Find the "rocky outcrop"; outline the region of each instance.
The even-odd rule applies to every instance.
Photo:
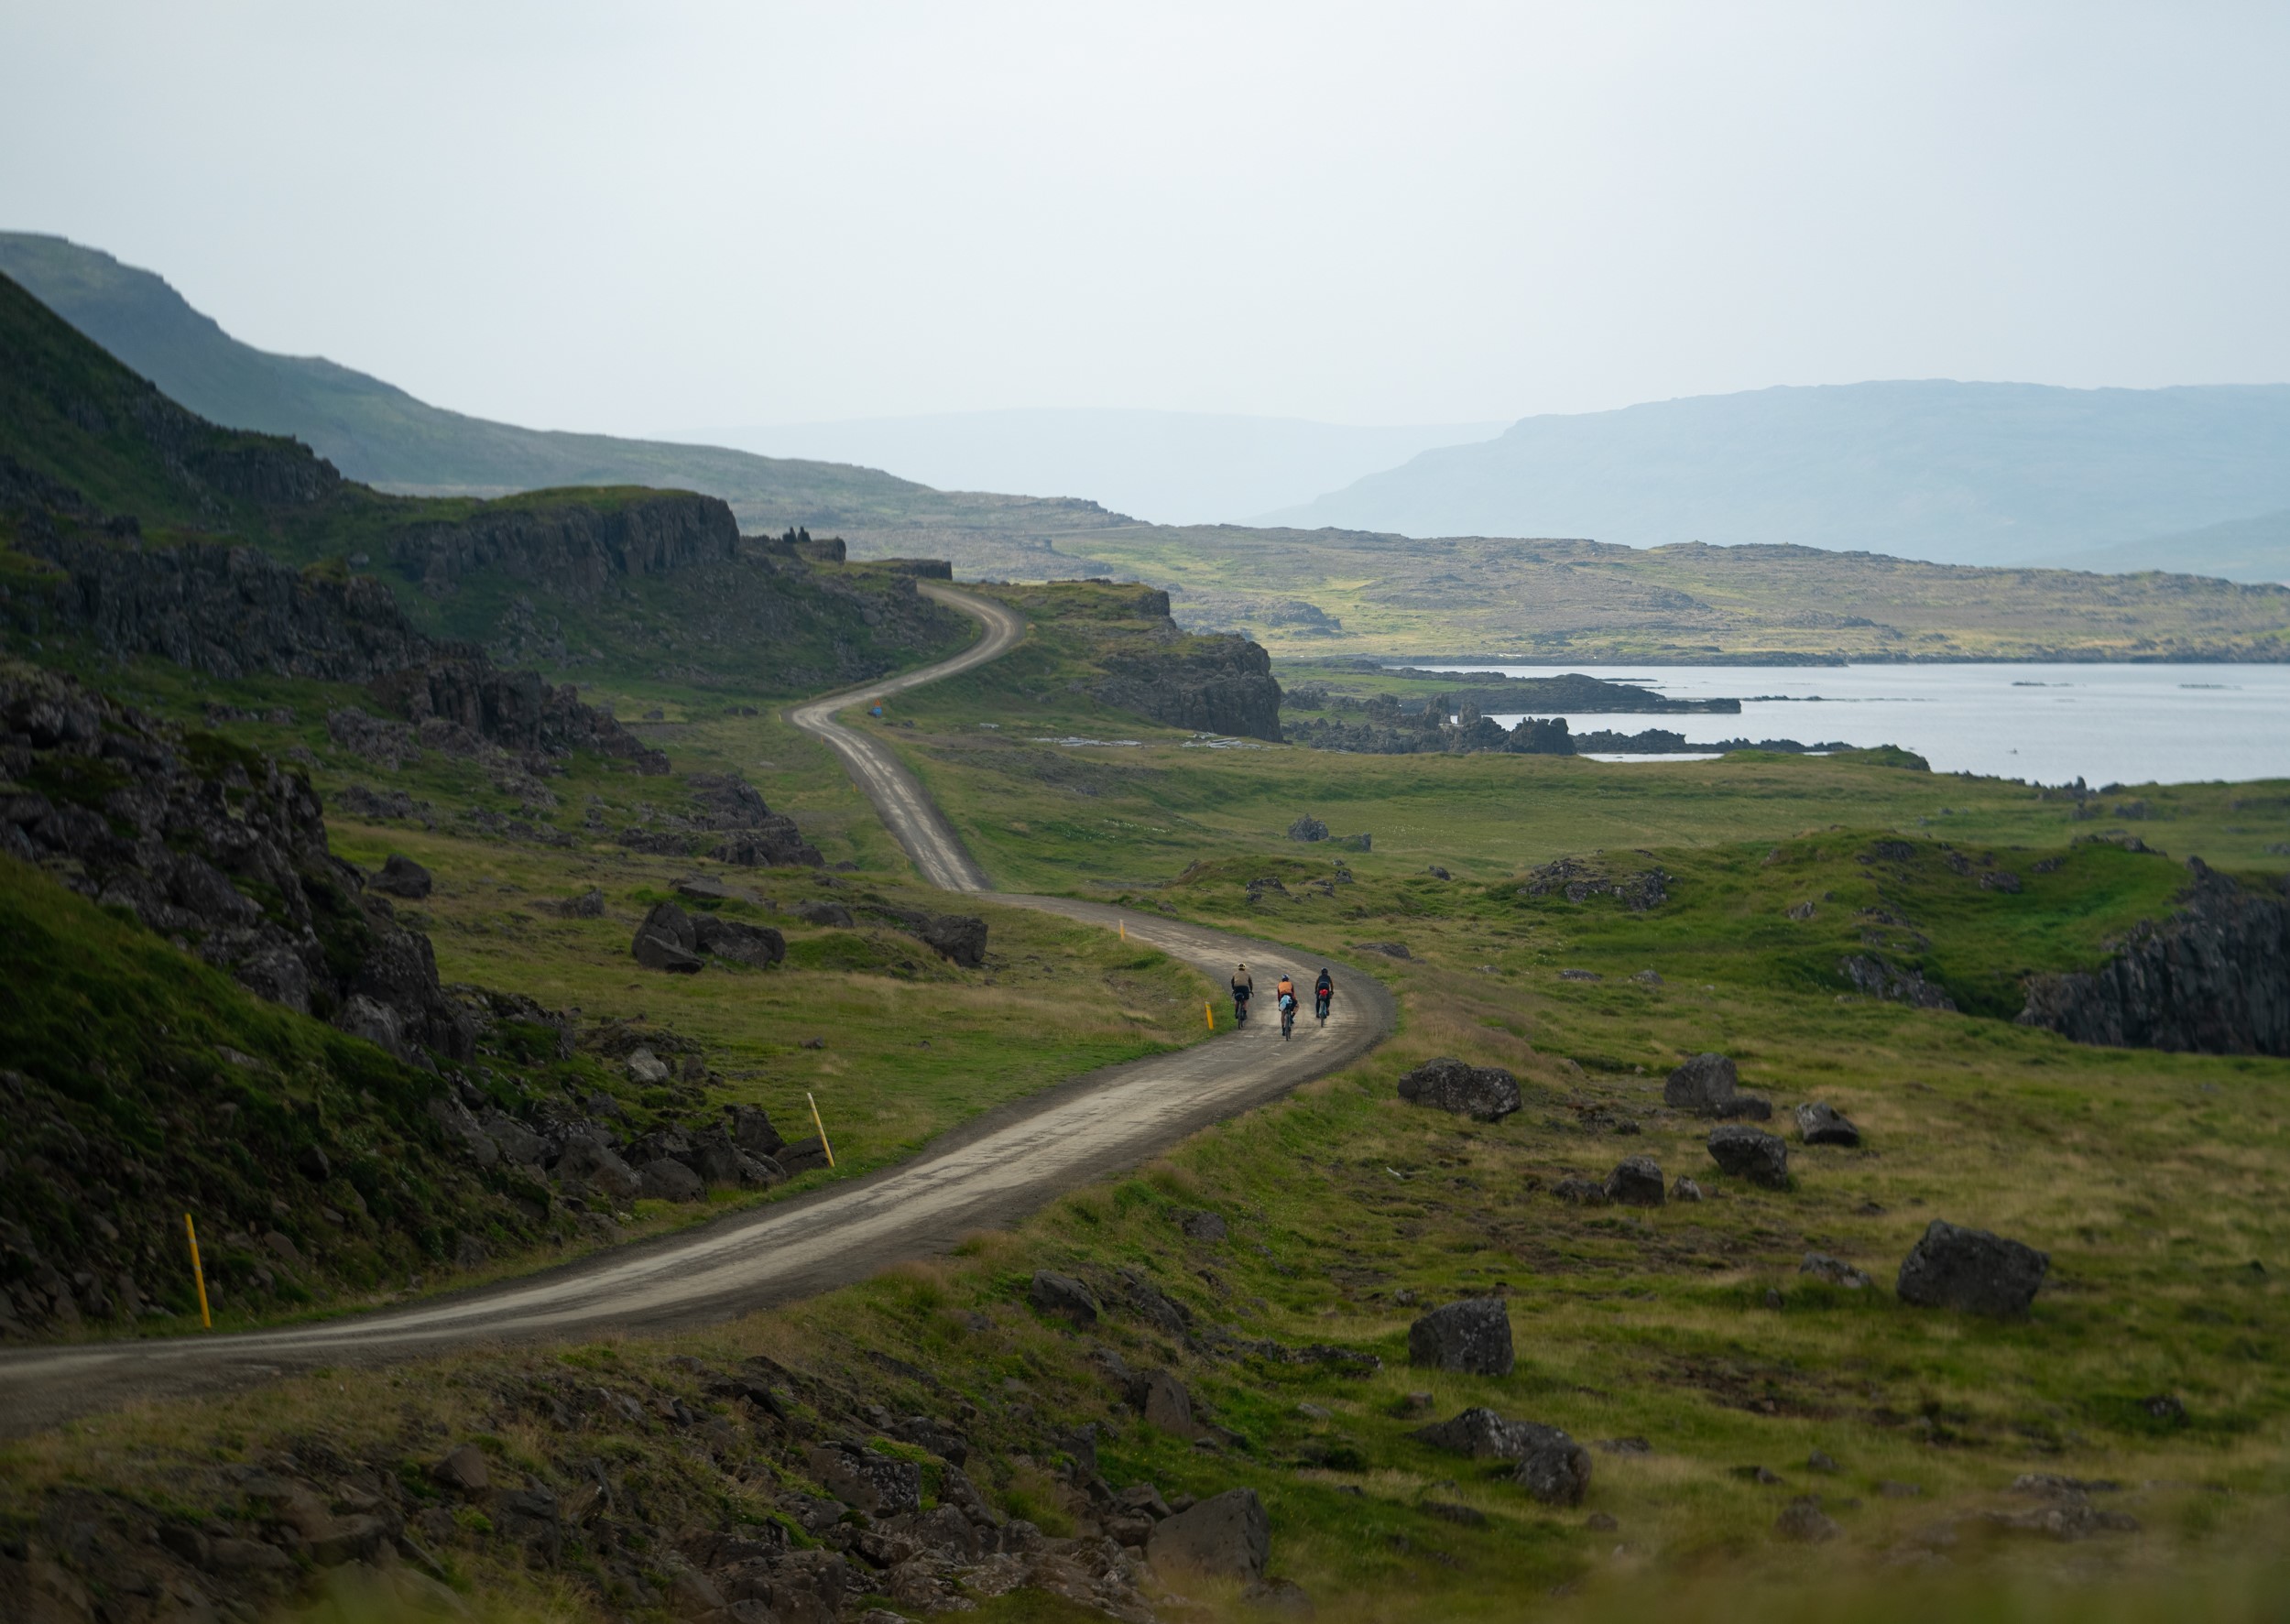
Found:
[[[729,507],[720,499],[682,492],[648,491],[621,497],[583,491],[551,503],[546,493],[493,505],[462,522],[409,527],[390,538],[387,553],[394,567],[433,595],[448,595],[469,573],[495,570],[522,585],[548,590],[573,598],[593,597],[620,578],[656,574],[731,559],[738,549],[738,529]]]
[[[2048,1029],[2080,1043],[2182,1052],[2290,1055],[2290,880],[2273,892],[2239,884],[2192,856],[2186,866],[2191,880],[2175,914],[2162,923],[2142,922],[2117,948],[2115,956],[2098,971],[2039,975],[2029,977],[2018,1024]]]
[[[364,681],[431,659],[435,646],[409,621],[387,584],[370,576],[322,571],[298,571],[252,546],[194,540],[156,547],[134,538],[74,530],[68,534],[34,522],[27,526],[18,546],[59,567],[63,576],[46,599],[48,611],[67,626],[84,631],[102,651],[115,658],[150,654],[213,676],[234,679],[263,672],[334,681]]]
[[[354,1030],[405,1059],[467,1056],[474,1041],[467,1019],[442,993],[428,938],[401,927],[358,868],[330,855],[320,801],[305,779],[212,734],[183,734],[51,673],[20,666],[0,670],[0,764],[15,786],[0,803],[0,849],[43,867],[81,894],[121,910],[228,972],[260,997]]]
[[[1269,653],[1243,637],[1227,635],[1189,638],[1150,651],[1123,651],[1107,655],[1104,662],[1107,676],[1094,691],[1095,699],[1173,726],[1279,742],[1282,737],[1279,716],[1281,691],[1270,672]],[[1159,596],[1161,614],[1167,615],[1166,594]]]
[[[1926,979],[1919,969],[1897,965],[1879,956],[1861,954],[1839,959],[1837,971],[1847,982],[1866,996],[1923,1008],[1955,1012],[1957,1007],[1944,987]]]

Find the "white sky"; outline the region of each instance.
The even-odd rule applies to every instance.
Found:
[[[291,4],[0,0],[0,225],[61,233],[159,272],[236,334],[267,348],[332,355],[442,404],[527,424],[622,431],[1027,406],[1133,406],[1394,423],[1511,417],[1784,383],[1936,376],[2126,386],[2290,379],[2290,4],[1892,4],[1133,5]]]

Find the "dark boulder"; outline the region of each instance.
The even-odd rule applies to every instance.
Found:
[[[812,925],[828,928],[852,928],[856,921],[850,909],[842,904],[822,899],[812,899],[796,904],[793,910],[800,919]]]
[[[825,1141],[819,1136],[813,1135],[800,1140],[788,1142],[771,1157],[789,1176],[830,1166]]]
[[[1522,1460],[1538,1449],[1572,1441],[1564,1431],[1539,1423],[1509,1419],[1486,1407],[1472,1407],[1447,1421],[1419,1428],[1411,1435],[1426,1444],[1481,1460]]]
[[[1998,1317],[2024,1315],[2048,1271],[2048,1254],[2017,1241],[1936,1219],[1902,1263],[1895,1289],[1900,1300],[1918,1306],[1948,1308]]]
[[[1771,1115],[1771,1103],[1761,1097],[1739,1093],[1736,1066],[1729,1057],[1717,1052],[1704,1052],[1687,1061],[1670,1074],[1664,1087],[1664,1102],[1671,1106],[1708,1117],[1768,1119]]]
[[[1042,1270],[1033,1275],[1029,1291],[1029,1302],[1041,1313],[1064,1318],[1080,1326],[1095,1323],[1101,1311],[1099,1302],[1087,1285],[1076,1279]]]
[[[1129,1391],[1129,1401],[1147,1422],[1172,1435],[1190,1439],[1198,1434],[1189,1392],[1169,1370],[1155,1368],[1136,1379]]]
[[[931,947],[954,963],[966,968],[982,967],[987,947],[988,930],[987,921],[978,916],[946,914],[934,916],[915,934]]]
[[[1501,1298],[1467,1299],[1445,1305],[1418,1319],[1409,1329],[1409,1364],[1460,1373],[1497,1376],[1509,1376],[1515,1366],[1511,1331],[1506,1304]]]
[[[1842,1528],[1822,1510],[1818,1497],[1806,1496],[1794,1499],[1776,1518],[1772,1528],[1776,1537],[1792,1542],[1807,1543],[1827,1542],[1842,1533]]]
[[[639,931],[632,944],[632,956],[645,968],[674,974],[695,974],[703,968],[703,961],[692,953],[677,946],[670,939],[648,931]]]
[[[1805,1253],[1802,1260],[1799,1272],[1837,1286],[1853,1290],[1864,1289],[1873,1283],[1870,1276],[1846,1261],[1828,1254],[1816,1251]]]
[[[1561,1433],[1555,1439],[1539,1443],[1521,1458],[1513,1478],[1543,1504],[1569,1507],[1579,1505],[1586,1495],[1592,1477],[1592,1462],[1588,1452]]]
[[[1787,1146],[1780,1137],[1740,1124],[1724,1124],[1711,1130],[1707,1142],[1709,1154],[1724,1172],[1770,1188],[1786,1188],[1789,1183]]]
[[[693,1202],[704,1199],[705,1186],[700,1175],[681,1161],[662,1155],[647,1161],[638,1170],[640,1194],[646,1198],[676,1202]]]
[[[775,1156],[786,1143],[762,1108],[744,1104],[725,1106],[728,1128],[735,1145],[742,1151],[753,1157]]]
[[[1292,842],[1314,843],[1328,840],[1330,832],[1325,823],[1308,814],[1302,814],[1291,825],[1287,833]]]
[[[430,896],[433,888],[432,877],[425,867],[401,854],[393,853],[388,855],[380,872],[368,883],[372,888],[406,899],[420,900]]]
[[[692,920],[696,951],[764,968],[783,962],[786,954],[785,938],[778,930],[703,913]]]
[[[1495,1121],[1521,1108],[1521,1095],[1514,1075],[1501,1067],[1474,1067],[1452,1057],[1439,1057],[1427,1062],[1400,1078],[1396,1089],[1401,1098],[1484,1121]]]
[[[552,1172],[566,1184],[587,1186],[621,1202],[636,1198],[642,1185],[638,1173],[610,1147],[588,1137],[570,1138]]]
[[[1805,1145],[1830,1145],[1847,1148],[1859,1148],[1862,1136],[1857,1126],[1829,1105],[1822,1102],[1808,1102],[1795,1106],[1794,1118],[1801,1139]]]
[[[1227,1239],[1228,1231],[1226,1221],[1220,1214],[1206,1210],[1194,1210],[1183,1213],[1179,1218],[1180,1228],[1188,1238],[1203,1242],[1221,1242]]]
[[[1619,1162],[1604,1182],[1603,1193],[1609,1203],[1646,1206],[1661,1206],[1665,1203],[1665,1186],[1662,1169],[1650,1156],[1630,1156]]]
[[[1155,1523],[1148,1542],[1148,1558],[1157,1569],[1190,1570],[1210,1575],[1252,1581],[1262,1579],[1269,1554],[1270,1519],[1254,1489],[1235,1488],[1200,1501]]]

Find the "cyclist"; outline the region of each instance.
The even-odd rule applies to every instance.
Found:
[[[1329,970],[1324,966],[1319,973],[1314,986],[1315,1006],[1315,1014],[1319,1022],[1324,1026],[1328,1015],[1333,994],[1333,983]]]
[[[1236,1026],[1246,1025],[1247,1008],[1253,992],[1253,979],[1244,963],[1237,965],[1231,982],[1231,992],[1234,1005]]]
[[[1282,971],[1276,986],[1276,998],[1290,998],[1295,996],[1295,986],[1292,979],[1289,973]]]
[[[1278,999],[1278,1006],[1281,1016],[1281,1027],[1283,1041],[1287,1041],[1292,1034],[1299,1002],[1292,982],[1283,977]]]

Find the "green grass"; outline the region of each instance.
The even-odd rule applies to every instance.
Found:
[[[2279,1617],[2284,1513],[2290,1060],[2089,1049],[2011,1022],[2025,972],[2090,966],[2132,922],[2166,912],[2195,852],[2227,871],[2276,877],[2290,805],[2282,785],[2143,788],[2144,819],[2022,786],[1848,760],[1763,758],[1635,767],[1531,757],[1348,758],[1283,748],[1212,751],[1086,699],[1087,638],[1051,624],[1002,662],[893,703],[883,723],[1000,884],[1088,892],[1317,950],[1402,941],[1409,958],[1367,958],[1400,1000],[1398,1035],[1355,1065],[1063,1200],[1028,1224],[811,1302],[679,1337],[453,1356],[404,1368],[363,1400],[319,1379],[86,1422],[0,1455],[0,1516],[20,1517],[68,1478],[147,1500],[191,1464],[324,1437],[335,1448],[420,1464],[409,1439],[486,1431],[532,1479],[568,1487],[600,1449],[640,1478],[660,1524],[767,1515],[771,1495],[811,1487],[800,1454],[671,1359],[768,1357],[894,1413],[959,1417],[987,1493],[1054,1531],[1089,1514],[1055,1471],[1063,1430],[1094,1419],[1106,1477],[1201,1496],[1247,1484],[1271,1510],[1273,1570],[1305,1584],[1322,1619],[1791,1619]],[[854,1128],[856,1156],[890,1157],[943,1122],[1093,1059],[1172,1039],[1195,989],[1101,934],[997,912],[993,980],[930,965],[889,936],[790,930],[800,972],[661,982],[627,968],[626,929],[683,864],[342,823],[336,841],[360,862],[405,848],[441,876],[423,914],[447,971],[689,1030],[775,1111],[806,1087]],[[823,754],[782,726],[690,694],[669,715],[680,768],[739,763],[860,868],[845,890],[921,903],[901,862]],[[1769,1192],[1719,1173],[1699,1124],[1662,1108],[1667,1069],[1713,1048],[1777,1108],[1825,1099],[1863,1128],[1862,1150],[1792,1148],[1793,1187]],[[1934,1217],[1994,1229],[2046,1249],[2052,1272],[2028,1319],[2000,1324],[1903,1305],[1889,1288],[1902,1257]],[[1650,1455],[1596,1454],[1588,1502],[1560,1511],[1410,1433],[1474,1402],[1595,1439],[1644,1437]],[[1085,1273],[1112,1292],[1125,1265],[1235,1335],[1375,1353],[1384,1368],[1365,1378],[1172,1339],[1120,1307],[1083,1335],[1025,1306],[1032,1270]],[[1498,1292],[1510,1299],[1519,1368],[1499,1379],[1408,1368],[1406,1328],[1425,1303]],[[734,1433],[706,1453],[657,1425],[592,1417],[571,1437],[507,1395],[559,1378],[682,1396]],[[2066,1547],[1984,1531],[2026,1471],[2121,1482],[2098,1500],[2140,1526]],[[1486,1126],[1404,1104],[1395,1078],[1436,1053],[1512,1069],[1526,1108]],[[1103,1348],[1176,1372],[1228,1442],[1211,1451],[1146,1427],[1103,1374]],[[1565,1205],[1551,1191],[1631,1153],[1700,1181],[1708,1199],[1647,1211]],[[1661,868],[1668,897],[1652,909],[1521,894],[1537,866],[1569,854],[1618,878]],[[466,1530],[446,1554],[505,1608],[592,1607]],[[1867,952],[1923,971],[1961,1010],[1918,1010],[1851,994],[1835,963]],[[1774,1517],[1799,1493],[1820,1493],[1843,1535],[1816,1549],[1776,1539]],[[671,787],[576,766],[561,825],[592,791],[626,812]],[[616,918],[592,926],[536,916],[530,899],[603,883]],[[1365,854],[1288,842],[1283,831],[1300,811],[1376,838]],[[1799,1273],[1808,1250],[1842,1256],[1876,1280],[1857,1292]],[[1038,1594],[983,1605],[997,1620],[1071,1617]],[[818,892],[810,875],[737,876],[783,904]],[[1206,1206],[1227,1219],[1227,1241],[1187,1240],[1176,1215]],[[1079,976],[1119,991],[1084,1013],[1057,996]],[[1142,744],[1078,751],[1030,741],[1069,733]],[[2133,832],[2168,857],[2079,837]],[[1479,1510],[1484,1528],[1435,1516],[1431,1500]],[[481,791],[431,763],[436,795]],[[2145,1408],[2165,1393],[2184,1403],[2184,1424]],[[1205,1617],[1252,1616],[1213,1590]]]

